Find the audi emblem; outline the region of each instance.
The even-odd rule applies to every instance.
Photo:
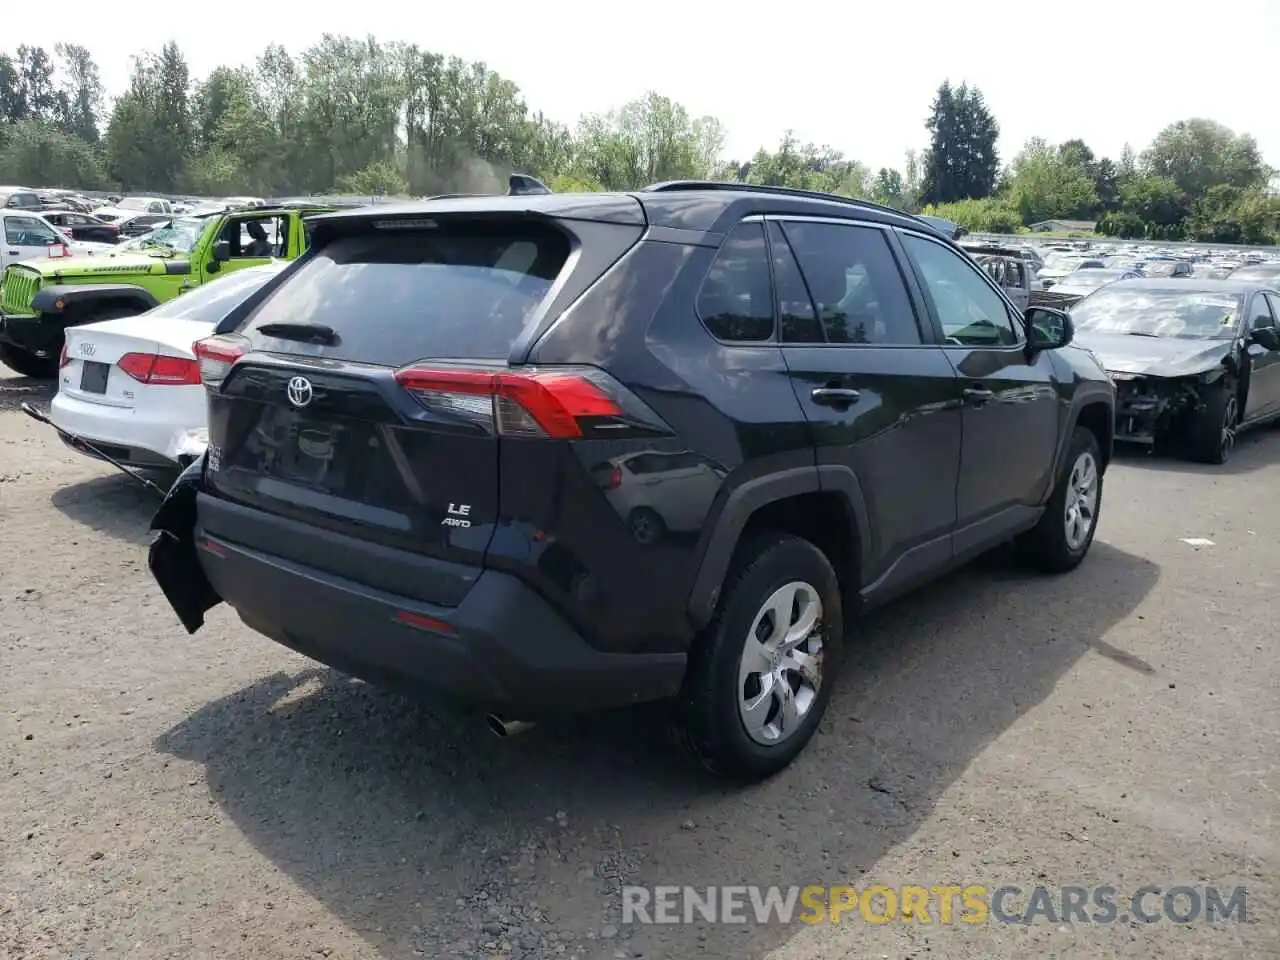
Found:
[[[313,398],[313,388],[311,382],[306,378],[299,375],[290,379],[287,386],[287,395],[290,402],[294,407],[303,408],[310,404]]]

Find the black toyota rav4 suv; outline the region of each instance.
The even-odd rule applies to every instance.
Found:
[[[812,735],[829,699],[852,616],[1011,538],[1047,571],[1073,569],[1091,547],[1112,440],[1114,388],[1090,352],[1071,345],[1070,317],[1044,308],[1020,315],[979,266],[926,222],[889,209],[821,194],[705,182],[672,182],[629,193],[445,199],[336,213],[312,220],[312,248],[195,347],[209,397],[209,451],[176,484],[154,522],[151,568],[189,631],[222,599],[254,630],[359,678],[443,692],[488,708],[498,729],[551,714],[671,699],[687,743],[710,770],[758,778],[786,766]]]

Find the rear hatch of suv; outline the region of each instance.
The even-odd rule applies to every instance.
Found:
[[[595,369],[520,366],[532,332],[640,239],[644,213],[609,207],[606,221],[551,215],[495,201],[498,210],[470,210],[465,200],[411,215],[344,214],[314,222],[314,250],[290,277],[230,330],[196,344],[203,380],[210,393],[210,444],[204,488],[216,509],[200,514],[205,532],[252,549],[418,600],[452,607],[466,595],[498,525],[502,443],[571,440],[633,419],[635,405],[615,383]],[[555,205],[554,198],[524,198],[524,204]],[[582,254],[584,234],[591,238],[592,256]]]

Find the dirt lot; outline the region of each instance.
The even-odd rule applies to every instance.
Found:
[[[255,636],[222,607],[196,638],[187,638],[149,578],[144,562],[151,494],[68,450],[16,410],[21,398],[47,403],[48,391],[0,376],[0,957],[138,958],[615,957],[930,958],[1112,957],[1280,958],[1280,668],[1272,602],[1280,587],[1280,435],[1251,437],[1225,470],[1127,457],[1109,473],[1099,541],[1082,569],[1062,579],[1029,576],[998,555],[876,615],[863,626],[820,734],[794,768],[762,786],[730,789],[697,776],[640,718],[618,714],[545,725],[509,742],[492,738],[479,721],[357,684]],[[1247,921],[1097,925],[907,924],[634,926],[620,923],[621,884],[870,884],[1002,884],[1248,888]]]

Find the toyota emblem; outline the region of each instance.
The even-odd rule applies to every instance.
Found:
[[[287,396],[292,405],[298,408],[306,407],[313,400],[313,388],[311,382],[306,378],[299,375],[290,379],[287,386]]]

